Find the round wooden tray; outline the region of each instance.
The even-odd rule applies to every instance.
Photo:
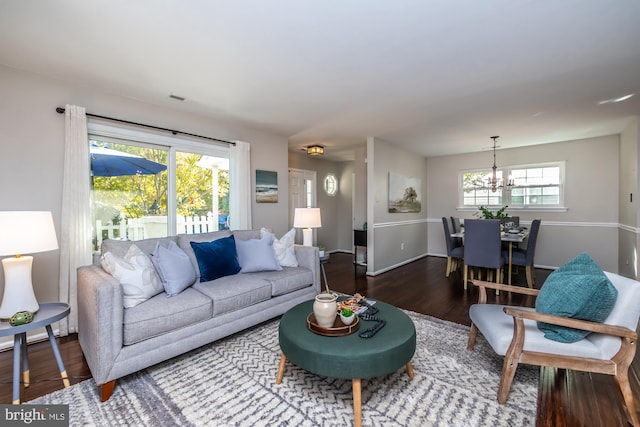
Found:
[[[359,329],[360,323],[359,317],[356,314],[354,321],[349,325],[344,325],[339,315],[336,316],[333,327],[326,328],[317,324],[314,314],[310,313],[307,318],[306,323],[309,330],[317,334],[325,336],[344,336],[349,335],[355,332]]]

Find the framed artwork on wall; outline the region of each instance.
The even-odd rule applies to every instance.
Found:
[[[278,203],[278,191],[277,172],[275,171],[256,170],[256,203]]]
[[[421,211],[421,179],[409,177],[389,171],[389,188],[388,213],[416,213]]]

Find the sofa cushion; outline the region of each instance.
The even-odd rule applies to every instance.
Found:
[[[313,285],[313,274],[309,269],[301,267],[285,267],[280,271],[262,272],[250,273],[249,275],[268,281],[271,285],[271,296],[275,297],[281,295],[309,286]]]
[[[228,230],[221,230],[219,231],[196,234],[181,234],[177,236],[177,241],[178,245],[189,257],[196,271],[197,279],[200,279],[200,272],[198,263],[193,250],[189,242],[210,242],[221,238],[230,236],[231,232]]]
[[[200,282],[205,282],[217,279],[224,276],[233,275],[240,271],[234,237],[230,236],[207,242],[189,242],[195,254],[197,260],[200,273]]]
[[[104,253],[101,258],[102,268],[119,281],[122,287],[123,295],[123,306],[126,308],[133,307],[162,292],[163,288],[159,277],[149,257],[140,250],[137,245],[131,244],[124,258],[117,256],[110,252]]]
[[[212,281],[196,283],[192,288],[202,293],[211,299],[213,306],[213,316],[216,316],[243,308],[271,298],[271,284],[266,280],[253,276],[253,274],[238,274],[230,276],[226,276]]]
[[[273,248],[279,263],[283,267],[298,267],[298,262],[295,254],[295,250],[294,246],[295,242],[295,228],[293,228],[286,233],[278,240],[273,233],[265,228],[261,228],[260,233],[262,238],[268,235],[274,235]]]
[[[192,264],[188,256],[175,242],[171,241],[168,248],[163,247],[158,242],[155,250],[151,255],[151,259],[158,272],[165,291],[168,296],[175,296],[194,283],[196,279],[196,274]]]
[[[167,294],[161,293],[135,307],[124,310],[124,317],[123,344],[129,345],[185,327],[211,318],[212,312],[212,303],[209,298],[191,288],[187,288],[186,290],[171,298],[169,304]]]
[[[275,255],[273,247],[274,235],[268,235],[260,239],[237,240],[235,241],[238,258],[238,262],[241,268],[240,273],[246,273],[264,271],[278,271],[282,269]]]
[[[548,314],[596,322],[603,322],[611,312],[616,301],[617,291],[605,274],[586,253],[582,253],[550,274],[544,283],[536,300],[536,311]],[[544,332],[546,338],[565,343],[571,343],[581,340],[591,332],[538,322],[538,328]]]

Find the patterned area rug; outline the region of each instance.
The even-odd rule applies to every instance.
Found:
[[[113,396],[105,403],[101,403],[93,379],[28,402],[35,404],[69,404],[71,425],[111,426],[115,425],[158,426],[186,425],[201,426],[348,426],[353,424],[353,408],[351,382],[312,375],[288,363],[281,385],[275,384],[280,352],[278,342],[278,320],[274,320],[118,380]],[[527,366],[519,367],[506,405],[498,405],[496,396],[503,359],[495,355],[481,335],[473,352],[466,351],[469,328],[416,313],[407,312],[414,322],[417,330],[417,350],[412,362],[415,374],[411,381],[403,368],[392,375],[362,381],[362,406],[363,426],[516,426],[535,425],[535,418],[539,369]]]

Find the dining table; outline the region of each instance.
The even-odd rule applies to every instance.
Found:
[[[508,285],[511,285],[512,265],[512,261],[513,243],[520,243],[524,241],[528,236],[529,232],[528,228],[524,227],[517,227],[515,228],[501,231],[501,241],[508,243],[508,277],[507,279]],[[450,234],[452,238],[462,238],[464,242],[464,229],[460,230],[462,231]]]

